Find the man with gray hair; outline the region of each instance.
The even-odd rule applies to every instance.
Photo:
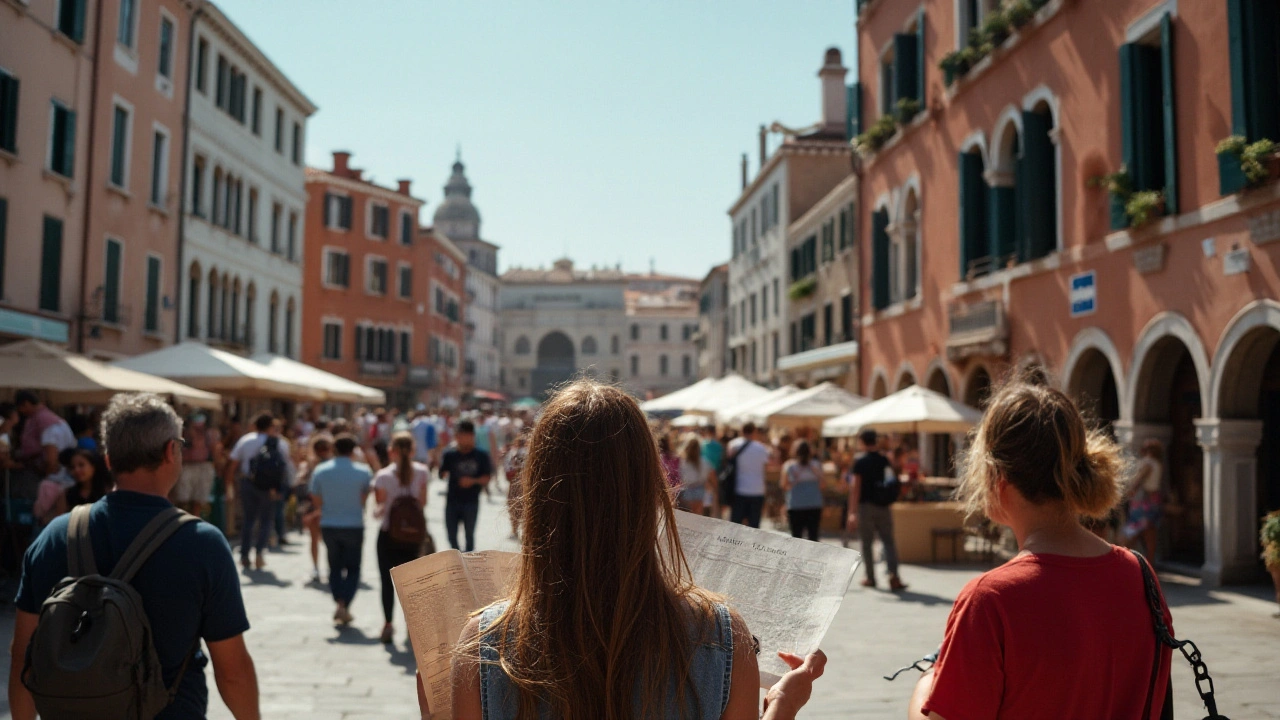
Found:
[[[209,699],[203,667],[212,659],[215,682],[225,703],[237,720],[259,719],[257,676],[242,634],[249,629],[232,552],[222,532],[205,522],[187,522],[154,552],[133,578],[132,585],[141,597],[166,688],[178,684],[174,701],[157,716],[157,720],[204,719]],[[103,573],[111,572],[122,553],[155,516],[172,507],[167,498],[182,471],[183,425],[176,412],[157,396],[149,394],[116,394],[103,416],[101,430],[107,464],[113,472],[117,489],[92,505],[88,526],[96,567]],[[56,585],[68,574],[68,514],[51,521],[25,554],[17,597],[8,694],[14,720],[35,720],[35,706],[21,679],[26,651],[38,620],[41,606]],[[207,655],[200,650],[200,639],[207,645]]]

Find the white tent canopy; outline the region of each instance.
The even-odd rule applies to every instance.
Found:
[[[326,394],[325,401],[332,402],[366,403],[382,405],[386,403],[386,396],[383,390],[359,384],[337,375],[283,356],[267,353],[254,355],[251,359],[290,379],[322,390]]]
[[[176,402],[198,407],[220,409],[220,397],[162,377],[106,364],[37,340],[26,340],[0,347],[0,386],[17,389],[26,388],[47,391],[54,404],[105,404],[114,395],[121,392],[147,392],[173,397]]]
[[[823,425],[823,435],[829,437],[852,437],[865,428],[886,432],[915,433],[947,433],[966,432],[981,420],[982,412],[924,387],[914,385],[844,415],[827,420]]]
[[[660,397],[641,403],[640,408],[648,413],[656,414],[681,412],[690,404],[701,398],[718,380],[714,378],[705,378],[693,384]]]
[[[155,351],[115,362],[115,366],[170,378],[198,388],[246,397],[259,397],[287,400],[312,401],[325,399],[324,391],[255,361],[193,341],[187,341]]]
[[[711,418],[701,415],[681,415],[672,421],[671,426],[678,428],[691,428],[711,426],[714,422]]]
[[[730,406],[716,412],[716,421],[723,425],[739,425],[747,421],[744,417],[745,413],[755,407],[771,403],[783,397],[801,391],[796,385],[787,385],[768,391],[765,395],[754,397],[747,401]]]
[[[752,382],[737,374],[730,374],[719,380],[689,406],[685,408],[686,414],[702,414],[713,416],[720,410],[767,394],[769,390]]]
[[[869,400],[853,394],[830,382],[825,382],[813,387],[786,395],[767,403],[758,404],[741,414],[747,419],[758,424],[795,424],[807,421],[821,420],[845,414],[869,404]]]

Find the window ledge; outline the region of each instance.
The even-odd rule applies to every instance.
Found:
[[[148,202],[147,206],[149,211],[165,218],[169,217],[171,213],[168,208],[164,207],[163,205],[159,205],[153,202]]]
[[[16,13],[21,14],[30,10],[28,4],[19,0],[5,0],[6,4],[13,8]]]
[[[1025,37],[1033,34],[1057,15],[1066,4],[1068,0],[1050,0],[1046,5],[1038,10],[1032,20],[1021,28],[1015,30],[999,45],[963,75],[957,76],[951,85],[945,87],[944,95],[949,105],[967,87],[976,83],[982,75],[1006,55],[1011,53],[1021,45]]]
[[[7,165],[11,165],[19,163],[20,159],[16,153],[0,148],[0,160],[4,161]]]
[[[50,169],[44,167],[42,173],[45,178],[54,182],[62,186],[68,197],[74,196],[75,192],[73,179]]]
[[[914,298],[892,304],[885,308],[863,316],[862,321],[863,325],[870,325],[880,320],[886,320],[898,317],[921,310],[923,306],[923,298],[918,293]]]
[[[166,341],[166,336],[161,330],[145,330],[141,333],[143,338],[150,341],[160,342],[162,343]]]
[[[132,200],[132,194],[126,189],[114,184],[109,181],[106,186],[108,191],[120,196],[126,200]]]
[[[49,29],[55,40],[63,45],[74,54],[79,54],[83,48],[82,42],[79,42],[68,36],[55,27]]]

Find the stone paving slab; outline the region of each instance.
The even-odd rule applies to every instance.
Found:
[[[242,574],[243,590],[252,625],[246,639],[256,664],[261,689],[263,717],[269,720],[346,720],[417,717],[413,658],[399,617],[395,644],[388,647],[377,642],[382,622],[374,538],[376,526],[367,530],[362,582],[352,609],[357,618],[351,629],[337,629],[331,620],[333,606],[325,585],[310,585],[306,535],[290,534],[293,545],[269,555],[265,572]],[[905,566],[901,572],[910,589],[898,595],[853,584],[823,646],[830,663],[802,717],[811,720],[903,718],[915,678],[911,673],[890,684],[880,677],[937,648],[955,595],[983,566]],[[1191,636],[1201,648],[1215,678],[1222,713],[1236,719],[1280,718],[1280,678],[1273,651],[1280,646],[1280,621],[1271,617],[1277,606],[1267,600],[1269,589],[1210,591],[1176,577],[1162,575],[1179,636]],[[480,549],[514,549],[501,497],[482,504],[477,542]],[[1186,662],[1173,666],[1177,716],[1182,718],[1203,717]],[[433,491],[428,508],[429,527],[439,546],[447,547],[442,524],[443,499]],[[210,673],[210,719],[225,720],[232,717],[218,696]],[[7,649],[12,630],[12,614],[0,613],[0,640]],[[0,697],[0,718],[9,718],[7,701]],[[8,672],[8,653],[1,653],[0,664]]]

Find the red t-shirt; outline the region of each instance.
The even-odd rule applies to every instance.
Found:
[[[923,708],[948,720],[1034,719],[1073,720],[1140,720],[1149,689],[1155,652],[1155,637],[1141,569],[1136,558],[1126,549],[1116,547],[1109,553],[1091,559],[1053,555],[1023,555],[971,581],[961,592],[950,615],[934,678],[933,690]],[[1171,650],[1162,646],[1151,717],[1158,718],[1166,689]],[[1172,624],[1166,607],[1164,616],[1172,634]]]

